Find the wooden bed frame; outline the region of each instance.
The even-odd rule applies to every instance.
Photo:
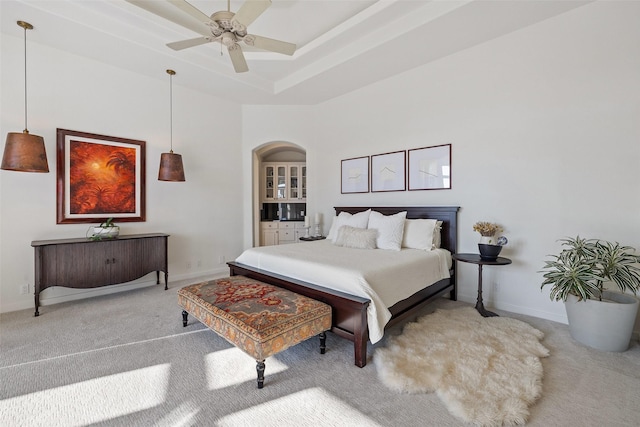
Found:
[[[314,284],[297,280],[284,276],[235,262],[229,262],[230,275],[242,275],[281,287],[330,305],[333,310],[332,332],[353,342],[354,346],[355,366],[364,367],[367,361],[367,343],[368,339],[367,310],[370,300],[330,289]],[[457,235],[457,213],[460,207],[374,207],[369,208],[387,216],[406,210],[408,219],[424,218],[435,219],[443,221],[441,233],[441,247],[449,250],[452,254],[456,253]],[[455,272],[455,263],[452,263],[451,277],[440,281],[419,291],[410,297],[395,304],[389,309],[393,316],[386,326],[386,328],[411,316],[426,303],[449,292],[451,300],[457,300]],[[358,213],[370,207],[335,207],[336,215],[341,212]]]

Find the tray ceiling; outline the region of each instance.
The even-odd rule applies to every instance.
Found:
[[[2,36],[22,37],[22,29],[15,24],[18,19],[29,22],[36,28],[27,35],[29,41],[87,57],[158,79],[165,79],[167,67],[179,72],[173,83],[244,104],[316,104],[547,19],[589,2],[585,1],[514,1],[342,0],[276,0],[249,28],[250,33],[298,44],[292,57],[264,51],[244,51],[250,72],[235,74],[226,52],[219,43],[210,43],[180,51],[169,49],[166,43],[197,37],[195,33],[122,0],[2,0],[0,4]],[[191,0],[191,4],[207,14],[227,9],[227,0]],[[231,11],[237,11],[244,1],[231,0]]]

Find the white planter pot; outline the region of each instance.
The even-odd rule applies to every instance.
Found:
[[[119,234],[119,230],[120,232],[119,226],[114,226],[112,227],[92,227],[92,236],[95,237],[106,238],[110,238],[117,237]]]
[[[577,341],[587,346],[604,351],[621,352],[628,349],[640,302],[635,296],[611,291],[603,291],[603,301],[593,300],[579,301],[575,295],[569,295],[565,304],[569,325],[570,334]]]

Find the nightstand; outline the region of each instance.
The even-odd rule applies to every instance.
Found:
[[[452,258],[457,261],[475,264],[477,264],[479,269],[478,282],[478,293],[477,302],[475,307],[480,314],[484,317],[492,317],[499,315],[490,311],[489,311],[484,308],[482,296],[482,270],[484,265],[507,265],[513,263],[510,259],[502,257],[498,257],[494,260],[488,260],[481,258],[479,254],[464,253],[460,254],[453,254]]]

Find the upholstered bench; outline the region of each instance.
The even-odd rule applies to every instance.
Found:
[[[258,388],[262,388],[264,383],[265,359],[313,336],[320,334],[320,353],[325,354],[326,331],[330,329],[332,321],[331,307],[326,304],[275,286],[242,276],[233,276],[184,287],[178,291],[178,303],[183,309],[183,326],[187,326],[188,313],[192,315],[219,335],[252,357],[257,361],[257,376]]]

